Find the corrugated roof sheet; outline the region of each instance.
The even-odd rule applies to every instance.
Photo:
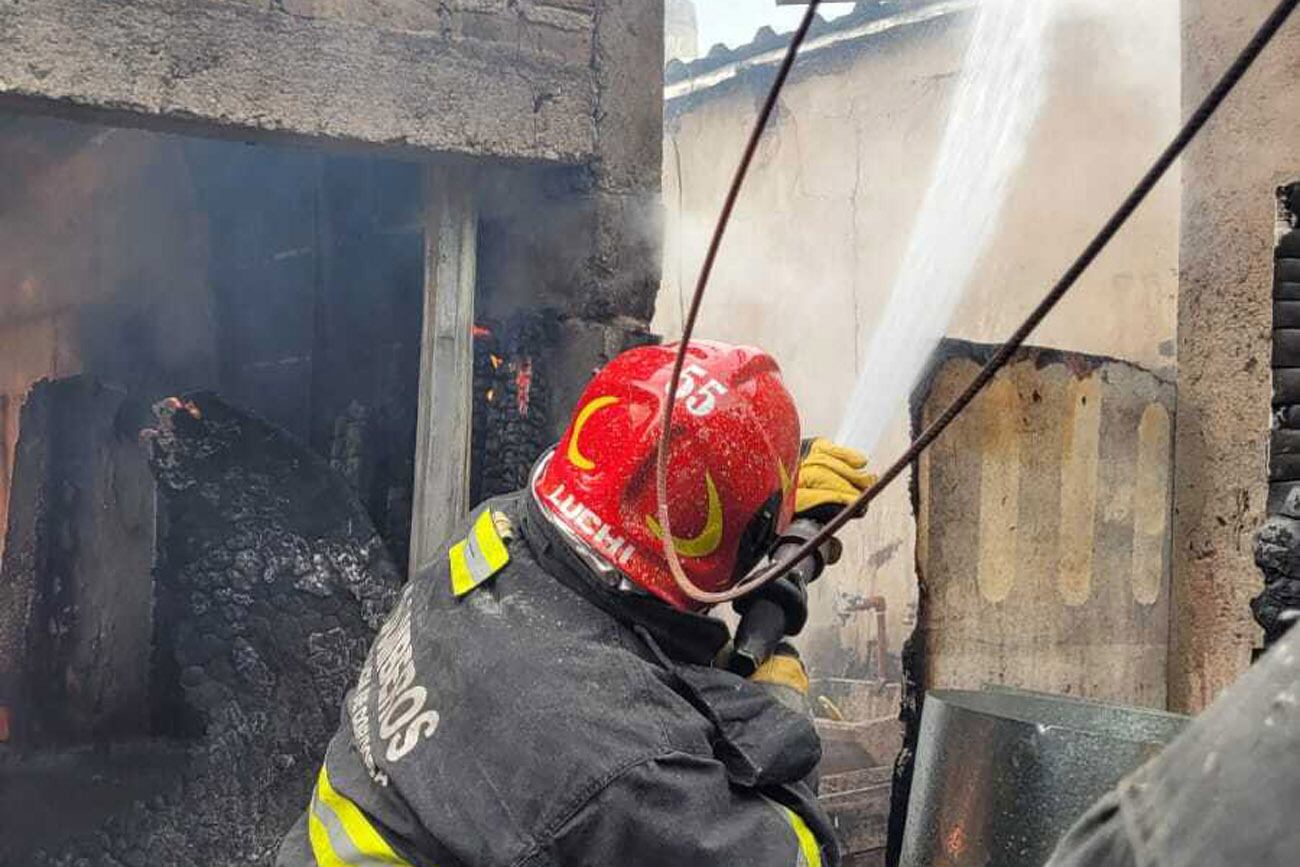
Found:
[[[737,63],[784,46],[788,43],[790,33],[778,34],[768,25],[757,30],[751,42],[732,48],[720,43],[716,44],[702,57],[688,63],[675,59],[669,62],[665,69],[665,84],[673,84],[706,74],[729,64]],[[856,3],[851,12],[828,22],[819,14],[810,29],[808,37],[810,41],[822,35],[851,30],[865,23],[887,18],[912,10],[933,4],[936,0],[866,0]]]

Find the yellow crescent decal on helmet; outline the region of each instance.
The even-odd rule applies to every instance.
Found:
[[[672,540],[674,550],[681,555],[694,558],[705,557],[715,552],[721,543],[723,531],[723,515],[721,501],[715,484],[707,470],[705,477],[708,496],[708,507],[705,525],[700,534],[693,538],[683,539],[674,536]],[[646,524],[655,537],[662,540],[664,534],[661,526],[653,516],[646,515]]]
[[[610,396],[603,396],[592,400],[578,413],[574,420],[567,450],[567,457],[570,463],[580,469],[587,470],[595,469],[595,462],[582,454],[579,448],[579,439],[584,426],[595,413],[602,409],[618,403],[620,399]]]

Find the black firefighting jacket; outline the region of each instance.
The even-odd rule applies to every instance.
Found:
[[[829,821],[806,781],[821,755],[812,720],[780,703],[767,689],[710,665],[728,637],[725,625],[711,618],[674,611],[656,600],[612,589],[577,557],[528,494],[522,492],[487,503],[472,515],[446,558],[411,581],[373,646],[357,683],[344,702],[341,728],[330,744],[310,806],[282,844],[277,863],[283,867],[392,864],[480,867],[559,867],[565,865],[672,867],[835,867],[840,860]]]
[[[1095,804],[1063,838],[1047,867],[1292,867],[1300,863],[1300,683],[1300,627],[1294,627],[1271,650],[1207,708],[1174,741]]]

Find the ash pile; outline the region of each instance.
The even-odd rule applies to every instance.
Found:
[[[150,409],[88,377],[38,383],[24,405],[0,589],[0,815],[23,817],[22,827],[0,835],[0,863],[25,865],[270,864],[280,837],[304,807],[343,696],[402,580],[370,518],[343,478],[294,436],[206,392],[169,399]]]

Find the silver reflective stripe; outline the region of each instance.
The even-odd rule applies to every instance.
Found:
[[[333,790],[323,769],[310,806],[309,827],[312,850],[319,867],[377,867],[381,865],[410,865],[396,853],[355,805]]]
[[[479,521],[468,535],[464,549],[464,556],[468,570],[476,585],[484,581],[493,575],[496,570],[490,564],[479,540]]]
[[[332,809],[320,802],[319,798],[313,796],[311,806],[312,811],[326,832],[329,842],[330,854],[346,864],[358,867],[372,863],[356,847],[344,828],[339,818]]]

